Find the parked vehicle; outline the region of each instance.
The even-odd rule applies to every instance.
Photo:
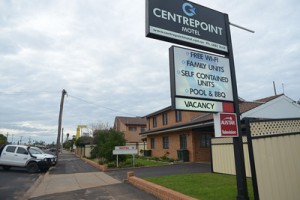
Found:
[[[50,158],[51,160],[52,165],[56,165],[57,161],[57,156],[54,156],[56,155],[46,153],[41,149],[37,147],[30,147],[29,150],[30,153],[35,156],[39,156],[40,155],[45,157],[43,158]]]
[[[52,162],[51,163],[51,158],[47,158],[40,154],[37,154],[33,155],[29,150],[31,147],[23,145],[3,145],[0,149],[0,166],[2,166],[5,170],[9,170],[12,167],[22,167],[27,168],[27,171],[31,173],[36,173],[40,171],[44,172],[48,170],[51,166]]]

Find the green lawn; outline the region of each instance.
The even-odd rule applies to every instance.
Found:
[[[235,176],[219,174],[212,174],[196,173],[194,174],[177,175],[158,177],[146,178],[146,180],[171,189],[187,195],[198,199],[205,200],[232,200],[236,199],[237,190],[236,189],[236,178]],[[247,183],[249,196],[250,199],[254,199],[252,190],[252,186],[251,179],[247,179]]]
[[[158,161],[147,159],[143,159],[137,158],[139,159],[135,159],[135,166],[157,166],[170,164],[167,162]]]

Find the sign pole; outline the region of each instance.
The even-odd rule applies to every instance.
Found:
[[[118,166],[118,153],[117,155],[117,168]]]
[[[238,137],[233,137],[234,150],[235,160],[236,173],[237,189],[237,200],[249,200],[247,188],[246,176],[244,159],[243,142],[241,130],[240,114],[239,105],[239,101],[237,89],[237,84],[235,71],[233,53],[231,37],[229,25],[229,19],[227,14],[224,14],[225,18],[225,20],[228,44],[228,55],[230,64],[233,94],[234,104],[234,111],[237,115]]]

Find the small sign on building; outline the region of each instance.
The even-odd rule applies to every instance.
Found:
[[[215,133],[215,137],[238,137],[237,118],[237,117],[235,113],[216,113],[218,114],[214,114],[214,123]]]

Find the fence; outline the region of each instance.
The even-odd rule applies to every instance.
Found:
[[[243,138],[243,142],[246,171],[248,177],[252,176],[255,199],[268,200],[283,200],[281,199],[294,200],[299,199],[300,193],[300,159],[299,155],[300,151],[300,119],[284,119],[282,120],[246,120],[245,125],[246,126],[247,138]],[[232,138],[216,138],[212,140],[212,158],[213,171],[218,173],[235,174],[235,168]]]

